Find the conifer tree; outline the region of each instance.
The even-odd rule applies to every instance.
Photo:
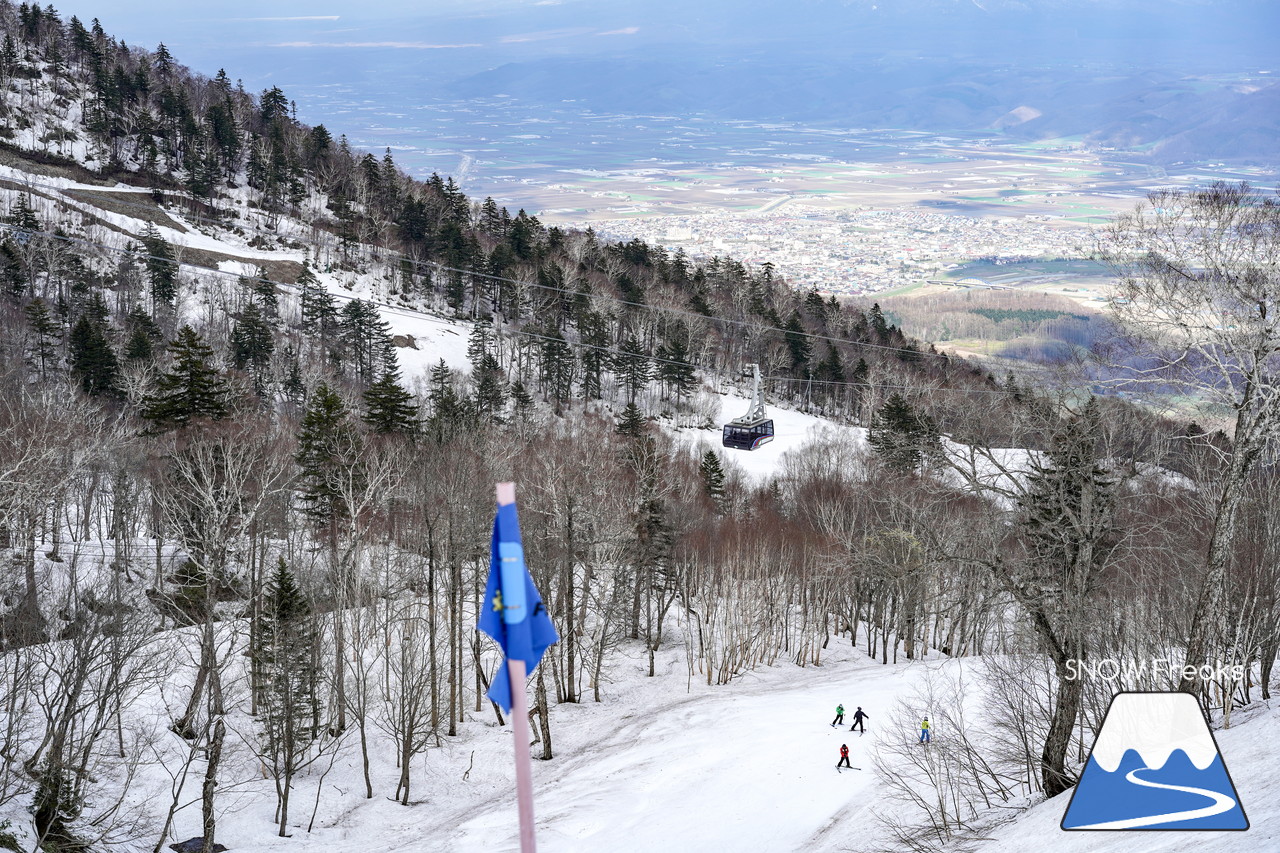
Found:
[[[278,318],[279,302],[275,284],[267,280],[267,273],[264,269],[259,268],[257,275],[250,283],[250,289],[253,294],[253,298],[260,309],[264,317],[269,318],[274,321]]]
[[[325,382],[316,388],[301,424],[298,453],[294,456],[301,470],[300,489],[305,512],[318,522],[325,523],[341,517],[346,510],[339,486],[340,473],[349,468],[358,457],[361,446],[359,435],[350,421],[347,408],[340,396]]]
[[[340,313],[339,328],[345,355],[354,368],[356,375],[366,383],[373,382],[378,373],[395,367],[394,349],[391,340],[389,324],[381,318],[374,303],[354,298],[343,307]]]
[[[516,380],[511,387],[511,397],[516,420],[522,425],[527,425],[532,415],[535,401],[521,380]]]
[[[136,363],[150,361],[155,357],[155,345],[163,340],[163,335],[157,323],[144,311],[136,307],[127,314],[127,328],[131,331],[125,345],[124,358],[129,362]]]
[[[418,406],[411,393],[399,384],[398,372],[387,370],[381,378],[366,389],[363,395],[366,411],[362,419],[375,433],[412,435],[418,431]]]
[[[578,329],[582,345],[581,356],[582,369],[581,388],[583,397],[589,400],[602,399],[602,374],[609,364],[609,350],[610,340],[606,318],[598,312],[583,309],[578,324]]]
[[[123,355],[126,362],[131,363],[138,363],[150,361],[154,358],[154,345],[148,336],[139,328],[134,328],[126,342]]]
[[[702,456],[699,468],[703,481],[704,491],[715,507],[718,514],[722,514],[727,494],[726,490],[725,475],[718,454],[713,450],[708,449]]]
[[[541,344],[541,366],[542,391],[551,395],[558,413],[563,402],[571,397],[576,361],[572,351],[558,331],[552,331]]]
[[[116,393],[119,371],[119,361],[101,325],[87,316],[81,316],[70,333],[68,341],[72,374],[78,378],[82,390],[91,397]]]
[[[42,379],[46,377],[46,371],[57,353],[57,343],[62,335],[62,326],[50,311],[47,303],[42,298],[36,298],[26,305],[25,312],[32,337],[31,358],[39,372]]]
[[[918,412],[896,391],[873,417],[869,430],[868,443],[888,468],[901,473],[913,473],[921,464],[940,450],[940,438],[931,418],[927,414]]]
[[[163,239],[154,225],[149,224],[141,239],[144,253],[144,265],[147,271],[154,305],[172,305],[177,295],[178,279],[178,268],[172,248]]]
[[[828,345],[827,356],[816,371],[816,376],[824,381],[840,383],[845,382],[845,369],[836,347]]]
[[[248,371],[252,378],[255,391],[261,395],[265,387],[265,375],[269,367],[275,344],[271,328],[263,316],[257,304],[250,301],[245,307],[230,336],[232,363],[236,369]]]
[[[467,352],[468,358],[473,366],[478,366],[483,356],[489,352],[493,344],[494,333],[491,321],[488,317],[482,317],[475,322],[469,337]]]
[[[337,330],[338,312],[334,298],[319,282],[307,264],[304,263],[302,272],[296,281],[300,292],[302,330],[318,335],[323,346],[327,346]]]
[[[317,734],[315,722],[319,718],[318,675],[316,669],[318,634],[312,610],[282,556],[268,585],[266,606],[263,614],[258,666],[262,674],[265,688],[261,703],[263,747],[277,788],[280,836],[286,835],[291,786],[295,775],[313,759]]]
[[[428,380],[429,385],[428,399],[431,409],[431,414],[428,421],[432,435],[439,441],[444,441],[458,429],[466,413],[463,403],[454,386],[453,373],[442,357],[431,369]]]
[[[8,223],[18,228],[34,232],[42,230],[41,224],[30,204],[30,197],[26,194],[20,194],[11,207],[8,216],[4,217]]]
[[[94,323],[105,328],[111,315],[111,312],[101,292],[95,290],[85,299],[81,310],[82,315],[87,317]]]
[[[192,327],[185,324],[169,347],[172,364],[169,370],[159,378],[155,392],[146,396],[142,404],[141,416],[151,422],[151,430],[158,432],[181,428],[198,419],[221,420],[229,415],[229,389],[224,376],[214,365],[213,351]]]
[[[811,355],[811,348],[810,341],[805,332],[803,323],[797,311],[793,311],[786,324],[784,335],[792,361],[792,367],[799,371],[809,362]]]
[[[878,303],[874,303],[868,314],[871,327],[875,334],[876,340],[883,342],[888,338],[890,329]]]
[[[629,438],[638,439],[645,435],[646,420],[637,405],[632,401],[627,404],[620,417],[617,427],[617,432]]]
[[[869,368],[864,358],[859,358],[858,362],[849,376],[851,394],[850,403],[853,414],[861,423],[861,413],[868,388]]]
[[[614,369],[628,393],[628,402],[634,402],[637,393],[646,387],[651,377],[651,363],[634,336],[630,336],[623,342],[614,363]]]
[[[685,397],[697,383],[696,374],[692,365],[688,360],[688,349],[685,332],[681,329],[674,335],[669,343],[659,348],[657,355],[658,360],[658,373],[663,382],[674,390],[678,398]]]
[[[501,367],[494,355],[486,352],[482,356],[474,373],[476,409],[481,418],[493,422],[497,422],[506,403],[507,391]]]

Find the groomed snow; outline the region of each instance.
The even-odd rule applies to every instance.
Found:
[[[640,645],[623,651],[630,656],[605,690],[606,703],[593,703],[588,690],[581,705],[552,705],[552,729],[556,758],[551,762],[532,762],[539,849],[553,853],[646,853],[728,849],[748,853],[845,851],[874,834],[870,812],[879,791],[870,755],[894,701],[930,668],[957,666],[949,661],[882,666],[849,647],[848,639],[833,638],[821,667],[799,667],[787,661],[745,675],[728,686],[709,687],[697,676],[688,680],[683,648],[666,649],[659,656],[659,676],[647,679],[647,657]],[[498,729],[488,709],[463,726],[460,737],[414,761],[417,806],[406,808],[387,800],[395,781],[389,767],[375,780],[376,798],[365,801],[355,760],[335,769],[326,781],[317,830],[309,835],[300,827],[288,843],[289,849],[350,853],[390,853],[430,851],[493,853],[519,850],[510,724]],[[219,839],[233,850],[257,853],[280,850],[282,841],[271,834],[272,797],[264,791],[220,826]],[[847,725],[857,704],[870,715],[865,736],[830,727],[836,705],[844,703]],[[299,782],[297,823],[306,826],[315,779]],[[849,744],[853,770],[836,771],[840,744]],[[332,796],[339,788],[347,793],[340,801]]]

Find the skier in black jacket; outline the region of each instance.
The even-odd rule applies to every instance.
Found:
[[[865,734],[865,725],[864,720],[870,717],[859,706],[853,716],[853,723],[851,726],[850,731],[856,730],[855,728],[859,729],[861,734]]]

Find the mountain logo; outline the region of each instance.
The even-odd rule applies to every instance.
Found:
[[[1218,747],[1194,696],[1178,692],[1121,692],[1112,699],[1084,771],[1061,821],[1062,830],[1246,830],[1250,826]]]

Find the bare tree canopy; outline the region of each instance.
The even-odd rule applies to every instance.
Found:
[[[1206,662],[1220,637],[1227,565],[1235,538],[1239,506],[1251,471],[1280,428],[1280,206],[1276,198],[1251,189],[1248,184],[1216,183],[1204,190],[1158,192],[1131,214],[1119,218],[1106,235],[1106,257],[1121,274],[1113,310],[1131,338],[1131,356],[1120,375],[1139,384],[1177,390],[1199,400],[1224,406],[1230,413],[1232,431],[1202,583],[1189,632],[1186,663],[1196,668]],[[1200,680],[1184,673],[1180,689],[1196,691]]]

